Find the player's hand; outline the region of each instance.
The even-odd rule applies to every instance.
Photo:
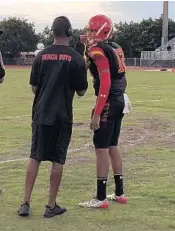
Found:
[[[86,69],[88,69],[90,65],[90,61],[86,61]]]
[[[98,115],[93,115],[92,119],[90,123],[90,129],[93,131],[98,130],[100,127],[100,116]]]

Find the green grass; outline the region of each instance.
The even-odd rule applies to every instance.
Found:
[[[25,174],[27,162],[25,161],[5,163],[0,163],[0,186],[5,190],[0,196],[1,211],[0,209],[0,226],[2,231],[36,231],[47,230],[54,231],[58,230],[69,231],[87,231],[91,229],[109,231],[123,230],[130,231],[170,231],[175,229],[174,213],[175,207],[175,186],[174,182],[175,150],[174,138],[175,122],[174,114],[175,110],[175,77],[174,73],[168,72],[136,72],[132,71],[127,73],[128,81],[128,87],[127,91],[132,103],[133,108],[133,112],[124,119],[120,142],[120,148],[123,155],[124,162],[125,184],[125,191],[129,198],[129,203],[125,206],[112,203],[109,209],[104,211],[80,209],[77,205],[80,201],[90,199],[95,192],[95,158],[92,146],[92,134],[88,127],[91,110],[95,100],[93,96],[93,89],[90,87],[85,97],[82,98],[76,97],[74,101],[74,118],[76,125],[73,131],[72,142],[69,149],[81,149],[78,151],[69,153],[68,158],[58,199],[61,204],[67,207],[68,212],[62,216],[54,218],[50,220],[44,220],[42,216],[44,210],[44,206],[47,202],[47,196],[49,180],[50,163],[42,163],[40,171],[33,193],[32,202],[32,216],[26,219],[22,219],[18,217],[16,212],[22,200]],[[30,148],[31,126],[31,117],[30,116],[33,96],[28,84],[29,80],[29,70],[25,69],[15,69],[13,70],[8,70],[6,80],[0,88],[0,161],[19,158],[25,158],[29,156]],[[111,171],[108,183],[108,192],[112,192],[114,187]]]

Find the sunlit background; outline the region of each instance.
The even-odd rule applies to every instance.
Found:
[[[115,22],[124,21],[137,21],[151,17],[154,18],[159,18],[162,13],[162,1],[69,1],[47,0],[0,0],[0,21],[5,17],[13,16],[27,19],[31,22],[34,22],[36,28],[36,32],[41,32],[48,24],[49,28],[55,16],[65,15],[69,17],[72,22],[73,28],[80,28],[84,27],[88,19],[95,14],[101,13],[106,14]],[[175,20],[175,2],[169,1],[169,17]]]

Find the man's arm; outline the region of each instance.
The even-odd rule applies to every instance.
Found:
[[[30,77],[30,82],[28,83],[30,83],[33,94],[37,94],[36,93],[38,86],[39,82],[40,70],[40,55],[38,54],[35,59],[33,63]]]
[[[31,86],[31,87],[33,94],[36,94],[37,88],[37,86]]]
[[[75,90],[78,96],[84,96],[85,93],[88,87],[87,75],[87,71],[85,62],[83,58],[81,58],[80,62],[78,64],[78,69],[77,67],[76,71],[74,75],[73,82],[73,87]]]
[[[1,78],[0,80],[0,84],[3,83],[4,79],[5,78]]]
[[[0,51],[0,83],[3,83],[5,74],[5,68],[3,62],[2,55]]]
[[[110,71],[109,62],[102,49],[101,49],[97,47],[90,48],[89,55],[93,60],[96,65],[98,72],[100,81],[100,85],[99,90],[98,97],[94,112],[94,115],[99,116],[101,113],[105,105],[109,95],[111,84],[111,80]]]

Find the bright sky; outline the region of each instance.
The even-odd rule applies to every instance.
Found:
[[[74,28],[83,28],[87,23],[88,19],[92,16],[96,14],[105,14],[109,16],[114,22],[125,21],[137,21],[151,17],[154,18],[158,18],[162,13],[162,1],[83,1],[85,0],[77,1],[70,1],[48,0],[0,0],[0,21],[4,18],[13,16],[27,19],[31,22],[34,22],[37,32],[41,32],[45,26],[51,26],[53,19],[58,16],[64,15],[68,17],[71,21]],[[175,2],[169,0],[169,17],[175,20]]]

